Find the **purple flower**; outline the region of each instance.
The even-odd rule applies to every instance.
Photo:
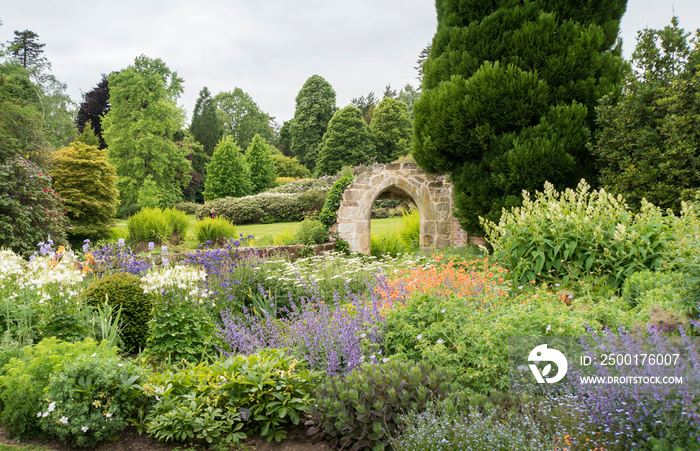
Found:
[[[154,249],[154,244],[153,242],[149,242],[148,245],[148,249],[149,251],[153,251]]]

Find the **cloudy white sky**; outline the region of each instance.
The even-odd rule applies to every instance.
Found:
[[[293,116],[296,95],[306,79],[315,73],[323,76],[335,88],[338,106],[347,105],[351,99],[373,91],[379,96],[389,82],[396,90],[408,83],[416,85],[415,62],[420,51],[432,38],[437,25],[433,0],[296,0],[188,0],[157,1],[153,0],[88,1],[80,0],[2,0],[0,11],[0,43],[13,40],[13,31],[29,29],[38,34],[56,77],[67,84],[69,94],[77,102],[100,81],[102,74],[128,67],[139,54],[160,58],[185,80],[185,92],[179,102],[188,112],[192,111],[200,89],[206,85],[213,94],[239,87],[252,96],[262,110],[275,117],[280,124]],[[645,27],[661,28],[669,23],[674,11],[685,30],[700,28],[700,6],[697,0],[628,0],[628,8],[620,26],[624,52],[628,57],[633,49],[637,31]]]

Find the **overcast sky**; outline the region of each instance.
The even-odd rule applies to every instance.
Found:
[[[408,83],[417,86],[415,62],[422,48],[431,40],[436,28],[434,2],[430,0],[350,0],[342,1],[314,0],[232,0],[164,1],[0,0],[0,43],[14,39],[13,31],[28,29],[37,33],[56,77],[68,85],[68,93],[77,102],[100,81],[101,75],[130,66],[138,54],[161,59],[186,82],[180,103],[190,115],[201,88],[207,86],[213,94],[238,87],[248,93],[265,112],[275,117],[279,124],[293,116],[296,95],[308,77],[318,73],[334,86],[339,107],[347,105],[353,97],[365,95],[371,91],[380,96],[387,84],[398,90]],[[674,12],[686,30],[700,28],[700,0],[630,0],[621,27],[624,54],[628,57],[633,50],[637,31],[645,27],[660,28],[668,24]]]

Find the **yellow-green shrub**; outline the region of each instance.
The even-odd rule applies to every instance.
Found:
[[[132,242],[152,242],[156,243],[173,242],[181,241],[185,239],[189,222],[188,218],[184,212],[171,208],[166,209],[154,208],[144,208],[129,219],[127,223],[129,238]]]
[[[204,244],[209,241],[216,243],[221,242],[227,238],[236,238],[236,230],[234,225],[225,218],[216,217],[214,218],[206,218],[200,221],[195,224],[195,235],[196,239],[199,244]]]

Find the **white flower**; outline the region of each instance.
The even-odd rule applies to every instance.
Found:
[[[422,334],[419,334],[417,337],[418,340],[421,340],[422,338]]]
[[[442,339],[438,339],[436,343],[440,344],[444,342],[443,341]]]
[[[64,424],[67,424],[68,422],[68,418],[64,416],[62,416],[59,421]]]
[[[89,429],[90,428],[86,426],[82,426],[81,429],[83,433],[86,433]]]
[[[445,314],[444,313],[446,312],[446,310],[444,307],[441,311],[441,313]]]
[[[112,415],[112,413],[110,412],[106,413],[105,416],[106,418],[110,418]]]
[[[55,410],[55,404],[56,404],[55,402],[51,402],[48,407],[48,412],[51,412]]]
[[[37,414],[37,418],[43,417],[42,416],[42,412],[38,412]]]
[[[386,363],[391,359],[387,358],[384,358],[383,361],[385,363]]]
[[[551,324],[549,324],[546,328],[545,332],[548,332],[551,328]]]
[[[49,414],[49,412],[43,412],[41,416],[43,417],[41,418],[44,418],[48,416]]]

